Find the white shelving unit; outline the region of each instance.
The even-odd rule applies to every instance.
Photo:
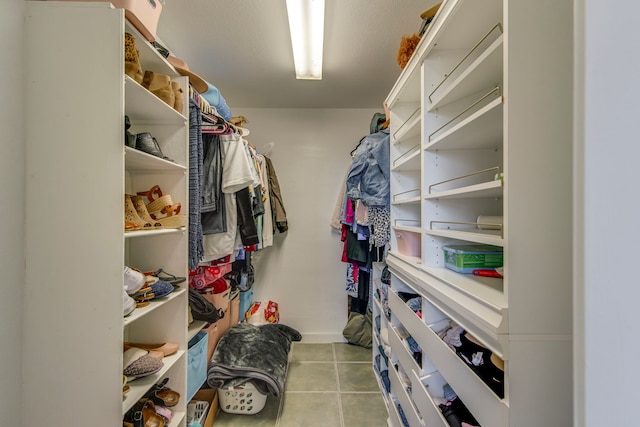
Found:
[[[482,426],[566,426],[572,424],[571,178],[572,98],[572,49],[572,2],[547,0],[534,5],[508,0],[445,0],[387,98],[391,114],[390,177],[392,236],[387,263],[392,274],[392,289],[388,296],[392,315],[389,322],[391,397],[399,403],[411,426],[447,426],[437,405],[443,402],[442,382],[449,384]],[[436,333],[452,320],[504,361],[504,397],[494,393]],[[504,278],[481,277],[456,272],[445,267],[443,246],[450,244],[487,244],[504,248]],[[415,232],[421,239],[420,257],[405,251],[394,230]],[[422,349],[421,362],[417,364],[398,331],[408,332]],[[404,291],[418,296],[423,318],[418,317],[398,295]],[[503,216],[503,225],[493,230],[478,224],[478,216]],[[401,426],[397,410],[390,410],[390,425]],[[411,383],[410,393],[400,380],[403,370]]]
[[[51,2],[27,2],[26,91],[30,121],[27,127],[27,215],[24,355],[27,368],[24,373],[25,394],[38,404],[38,411],[25,411],[24,425],[49,425],[53,417],[56,425],[120,425],[124,414],[157,382],[169,377],[168,386],[182,395],[169,426],[186,427],[187,381],[187,317],[188,297],[185,282],[168,296],[153,301],[123,318],[123,270],[126,265],[147,272],[160,268],[179,276],[187,276],[188,234],[187,228],[123,232],[124,194],[135,194],[157,185],[181,205],[181,213],[188,213],[188,94],[183,92],[184,114],[179,113],[124,74],[124,32],[135,36],[143,69],[169,75],[186,90],[188,83],[125,19],[123,10],[113,8],[109,3]],[[129,382],[130,391],[122,397],[123,341],[179,343],[178,352],[163,359],[164,367],[155,374]],[[130,116],[132,133],[150,132],[157,140],[164,154],[176,162],[167,161],[124,146],[124,115]]]

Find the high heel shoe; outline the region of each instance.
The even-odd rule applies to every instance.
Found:
[[[153,228],[162,228],[163,226],[159,221],[155,220],[151,217],[143,200],[141,196],[137,195],[132,195],[131,200],[133,204],[136,211],[141,219],[147,222],[151,223]]]
[[[130,196],[125,194],[124,199],[124,209],[125,231],[140,230],[149,230],[153,228],[152,223],[144,220],[139,216],[134,206]]]
[[[165,207],[173,205],[172,199],[170,195],[163,195],[161,188],[157,185],[155,185],[146,191],[138,192],[137,193],[138,196],[142,196],[147,198],[148,202],[146,205],[146,208],[149,214],[152,215],[164,209]]]
[[[181,207],[181,203],[175,203],[177,204],[165,206],[160,212],[152,214],[151,215],[155,220],[162,224],[163,227],[168,228],[178,228],[186,226],[186,214],[180,214]],[[160,214],[166,215],[162,218]]]

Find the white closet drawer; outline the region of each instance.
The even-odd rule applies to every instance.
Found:
[[[424,327],[424,332],[419,338],[418,342],[434,365],[455,391],[481,425],[496,427],[506,426],[508,407],[505,401],[499,398],[448,346],[430,327]]]
[[[398,400],[408,422],[411,427],[420,427],[424,426],[420,417],[414,405],[408,392],[400,380],[399,374],[394,367],[390,367],[389,372],[389,377],[391,385],[392,394],[394,394]]]
[[[448,427],[447,422],[438,406],[439,403],[444,403],[445,401],[442,388],[447,381],[437,372],[430,374],[423,378],[419,378],[416,372],[411,372],[412,388],[412,398],[415,403],[417,408],[421,415],[425,425],[431,427]]]
[[[411,350],[408,347],[406,343],[398,334],[395,328],[391,328],[389,332],[389,339],[391,348],[393,353],[406,372],[414,371],[419,372],[421,368],[413,357]],[[430,361],[428,365],[432,366]]]
[[[399,414],[398,409],[396,405],[397,404],[397,400],[390,396],[389,415],[388,423],[390,427],[404,427],[404,425]]]

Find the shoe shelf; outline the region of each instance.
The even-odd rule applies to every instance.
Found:
[[[402,121],[402,123],[398,128],[393,130],[392,140],[391,138],[393,144],[398,144],[404,141],[408,140],[412,140],[420,136],[420,125],[422,116],[420,107],[418,106],[405,121]],[[404,118],[399,117],[400,121]]]
[[[391,168],[391,172],[401,171],[405,170],[412,171],[416,171],[420,170],[420,146],[421,145],[417,144],[406,151],[392,162]]]
[[[396,109],[398,105],[407,102],[414,102],[419,105],[422,97],[421,84],[421,72],[422,64],[426,55],[433,49],[435,35],[438,34],[443,25],[453,9],[451,1],[444,1],[432,21],[427,28],[410,59],[396,81],[387,98],[387,102],[390,108]],[[424,4],[424,8],[430,8],[441,2],[438,0],[430,0]],[[393,113],[391,123],[394,123]]]
[[[502,198],[503,194],[503,180],[495,180],[445,191],[432,193],[425,196],[425,200],[435,200],[449,198]]]
[[[151,123],[174,124],[178,125],[186,123],[187,119],[185,116],[178,112],[127,75],[125,75],[125,97],[126,101],[125,110],[125,114],[129,116],[131,120],[140,123]],[[172,80],[182,80],[177,77],[173,77]],[[181,87],[189,87],[185,84],[181,84]]]
[[[491,29],[460,62],[455,65],[453,69],[446,73],[445,77],[428,96],[428,102],[427,111],[431,112],[455,100],[461,99],[484,90],[489,87],[502,86],[503,46],[502,24],[496,24]],[[497,37],[482,51],[478,52],[492,35],[496,37],[497,32]],[[469,64],[464,63],[472,58],[475,52],[479,56]]]
[[[392,229],[420,233],[420,254],[406,250],[405,242],[392,234],[386,262],[391,273],[393,292],[389,293],[390,324],[389,337],[394,362],[403,365],[412,382],[411,399],[426,426],[447,426],[438,406],[441,395],[433,392],[441,381],[447,381],[482,426],[503,427],[535,421],[541,425],[571,425],[561,402],[544,392],[560,378],[570,385],[571,359],[570,351],[571,331],[570,253],[570,236],[562,233],[561,228],[570,229],[570,199],[563,199],[570,186],[571,170],[559,164],[558,157],[570,164],[570,153],[562,142],[570,139],[570,103],[559,98],[552,105],[547,101],[565,90],[556,76],[571,68],[571,58],[553,35],[545,32],[535,5],[511,0],[445,0],[387,97],[391,116],[390,179]],[[500,398],[436,333],[447,322],[455,322],[504,361],[505,398]],[[482,277],[457,272],[446,267],[443,246],[453,244],[487,244],[504,248],[505,278]],[[417,371],[402,335],[395,334],[401,325],[412,336],[434,368],[434,372]],[[417,316],[396,293],[406,286],[421,296],[424,320]],[[571,13],[569,7],[548,17],[570,35]],[[539,366],[557,358],[562,369],[542,373]],[[502,225],[488,228],[482,216],[503,216]],[[540,274],[532,275],[532,265],[545,267]],[[392,395],[405,404],[403,394],[395,389]],[[551,408],[549,413],[540,414],[540,407]],[[551,415],[564,423],[549,423]],[[545,316],[540,316],[538,307],[545,306]],[[412,156],[417,143],[421,153]]]
[[[175,69],[157,50],[129,21],[125,20],[125,31],[133,36],[135,40],[135,45],[139,52],[141,66],[143,70],[153,70],[154,72],[173,76],[181,76]]]
[[[431,151],[445,149],[466,149],[489,148],[502,145],[503,107],[504,101],[503,96],[499,96],[496,90],[495,97],[490,96],[487,103],[483,105],[477,105],[477,110],[472,106],[467,106],[469,114],[465,117],[459,112],[451,119],[426,137],[424,149]]]
[[[177,373],[172,372],[172,368],[179,362],[186,357],[186,350],[180,350],[172,355],[164,357],[162,360],[164,364],[162,368],[157,372],[151,375],[129,382],[130,390],[125,395],[123,402],[123,415],[142,397],[148,392],[151,387],[168,376],[171,378]],[[171,381],[166,385],[170,388]]]
[[[124,327],[128,326],[132,324],[141,318],[148,315],[155,310],[160,308],[174,299],[179,298],[184,298],[184,293],[186,293],[186,289],[181,288],[174,291],[167,296],[162,298],[150,301],[148,306],[137,308],[128,316],[124,318]]]
[[[125,166],[126,170],[136,173],[179,173],[186,174],[188,170],[186,166],[167,160],[158,157],[130,147],[125,147]]]

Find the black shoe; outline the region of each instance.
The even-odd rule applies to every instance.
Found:
[[[173,161],[173,160],[163,154],[156,139],[148,132],[136,134],[136,144],[135,148],[139,150],[166,160]]]

